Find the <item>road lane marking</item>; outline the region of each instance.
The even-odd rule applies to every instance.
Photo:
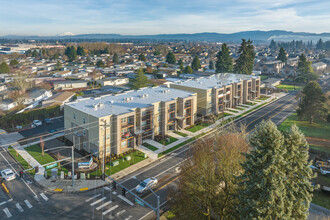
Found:
[[[123,196],[122,195],[118,195],[118,198],[122,199],[124,201],[129,204],[129,205],[134,206],[134,203],[129,200]]]
[[[117,217],[127,211],[125,209],[120,211],[116,214]]]
[[[48,197],[43,193],[40,194],[42,198],[46,201],[48,201]]]
[[[97,196],[101,196],[101,194],[98,194],[90,198],[85,200],[87,202],[91,201],[93,199],[99,197]]]
[[[109,187],[105,186],[104,189],[108,191],[112,191],[111,190]]]
[[[20,204],[18,203],[17,203],[14,205],[18,208],[16,209],[19,209],[20,212],[23,212],[24,211]]]
[[[32,208],[33,207],[29,201],[28,200],[24,200],[24,201],[28,207],[28,208]]]
[[[125,218],[125,220],[128,220],[132,218],[133,216],[130,215],[129,217]]]
[[[112,192],[114,196],[115,195],[118,193],[114,191]]]
[[[8,202],[14,201],[13,200],[13,199],[9,199]]]
[[[90,206],[93,206],[97,204],[106,199],[106,197],[104,197],[90,204]]]
[[[9,219],[11,216],[12,216],[8,209],[9,208],[7,208],[3,209],[3,210]]]
[[[96,210],[99,210],[108,205],[113,202],[111,201],[109,201],[96,208]]]
[[[37,195],[35,195],[34,197],[39,203],[40,201]]]
[[[2,203],[1,201],[0,206],[6,204],[8,202],[6,201],[3,202]]]
[[[107,210],[102,213],[104,215],[105,215],[119,207],[119,205],[116,205]]]

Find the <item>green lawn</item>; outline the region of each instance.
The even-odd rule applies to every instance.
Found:
[[[164,145],[166,146],[178,140],[179,139],[169,136],[168,137],[170,140],[167,142],[166,140],[162,141],[164,140],[158,141],[158,142],[162,144],[166,144]]]
[[[19,153],[17,157],[16,154],[15,148],[14,150],[12,147],[8,147],[8,150],[11,155],[19,162],[24,169],[28,169],[32,167],[29,167],[28,162],[22,157],[21,156]],[[29,174],[33,176],[35,175],[35,171],[34,169],[27,172],[29,173]]]
[[[311,149],[323,152],[328,153],[330,154],[330,147],[321,146],[313,145],[310,144],[309,146],[310,148]]]
[[[151,145],[147,143],[142,143],[143,146],[153,151],[159,150],[157,149],[159,148],[152,146],[154,145]]]
[[[32,157],[38,161],[41,165],[53,162],[56,160],[48,154],[46,153],[45,152],[43,157],[42,154],[41,149],[39,145],[33,145],[31,146],[25,148],[25,149]]]
[[[225,110],[227,111],[235,113],[238,113],[238,111],[230,110]]]
[[[270,98],[271,97],[265,96],[261,96],[260,95],[259,100],[266,100]]]
[[[131,156],[131,160],[129,161],[124,160],[124,162],[121,158],[114,161],[119,161],[119,165],[115,166],[110,166],[110,164],[106,164],[106,174],[109,175],[111,170],[111,175],[112,175],[130,166],[140,162],[146,159],[143,152],[138,151],[134,151],[136,152],[133,152],[124,156],[124,157]],[[90,174],[90,175],[95,176],[101,176],[102,172],[102,168],[99,169],[91,173]]]
[[[326,193],[319,191],[315,191],[313,197],[312,202],[316,204],[326,208],[329,209],[330,209],[330,196]]]
[[[308,121],[298,121],[297,115],[298,114],[294,113],[285,120],[279,127],[280,131],[281,130],[289,129],[290,126],[295,123],[305,135],[305,136],[310,137],[314,137],[321,138],[330,139],[330,123],[328,123],[324,121],[315,121],[315,123],[311,124],[310,125]]]
[[[188,129],[187,130],[194,133],[195,132],[196,132],[200,130],[209,126],[209,124],[207,123],[200,123],[202,124],[197,124],[192,127]]]
[[[172,131],[175,133],[183,137],[187,137],[188,135],[184,133],[177,131]]]
[[[251,106],[258,104],[253,102],[252,102],[248,102],[244,104],[247,105],[253,105]],[[259,102],[261,101],[255,100]],[[265,98],[264,100],[266,100]]]
[[[279,85],[275,87],[281,89],[282,89],[290,91],[294,91],[294,85]],[[296,90],[299,90],[304,87],[302,86],[296,86],[298,85],[295,86]]]
[[[262,75],[260,76],[261,80],[269,79],[268,78],[268,76],[264,75]]]
[[[244,110],[244,108],[238,107],[237,107],[234,109],[240,110]]]

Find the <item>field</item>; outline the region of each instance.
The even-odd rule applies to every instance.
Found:
[[[294,91],[294,85],[279,85],[275,87],[281,89],[282,89],[290,91]],[[297,90],[299,90],[304,87],[302,86],[297,86],[296,84],[295,89]]]

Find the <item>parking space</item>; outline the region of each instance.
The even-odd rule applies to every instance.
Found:
[[[50,124],[44,124],[40,126],[22,131],[19,132],[22,136],[26,138],[29,137],[34,136],[45,133],[50,133],[62,130],[63,128],[64,130],[64,119],[63,117],[59,117],[59,118],[52,119]]]

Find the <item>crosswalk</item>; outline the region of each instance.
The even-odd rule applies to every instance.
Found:
[[[16,212],[21,213],[32,208],[33,208],[33,203],[36,202],[39,204],[40,204],[40,200],[37,194],[33,197],[34,198],[33,202],[26,199],[22,202],[16,201],[12,199],[0,203],[0,207],[1,209],[2,207],[4,215],[8,218],[10,218],[14,216]],[[47,202],[49,199],[45,193],[41,193],[39,194],[43,201]],[[0,214],[0,219],[2,219],[2,216],[3,214]]]

